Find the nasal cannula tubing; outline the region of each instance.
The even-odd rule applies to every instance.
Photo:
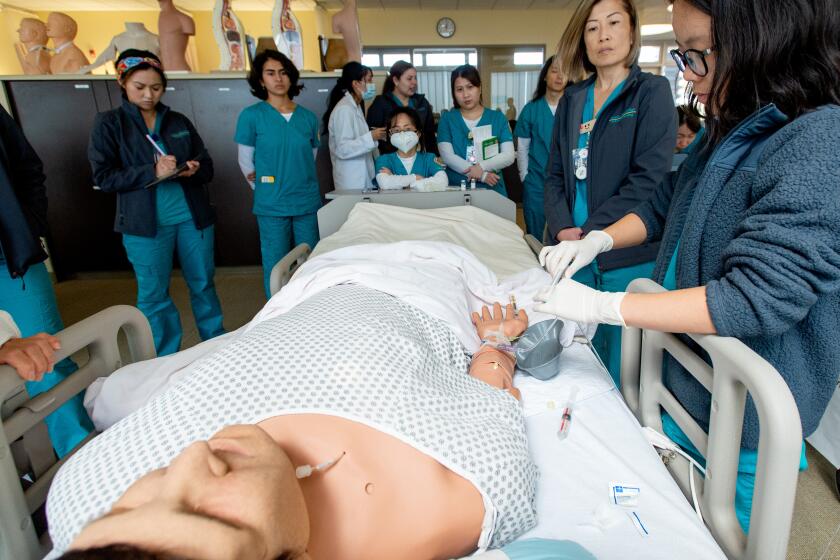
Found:
[[[572,385],[568,401],[562,411],[560,424],[558,428],[557,435],[560,440],[564,440],[567,436],[571,425],[573,409],[577,395],[579,391],[579,387],[576,385]]]

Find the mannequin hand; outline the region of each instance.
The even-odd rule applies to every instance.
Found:
[[[491,186],[496,186],[500,179],[499,175],[493,172],[488,172],[484,178],[483,182]]]
[[[521,335],[528,328],[528,316],[524,310],[514,311],[512,304],[507,304],[504,315],[501,306],[498,302],[493,305],[493,313],[492,316],[487,306],[482,306],[481,315],[476,312],[472,312],[472,321],[476,328],[478,336],[482,339],[486,339],[489,332],[498,332],[500,325],[506,337],[511,338]]]
[[[476,181],[480,181],[481,177],[484,172],[482,168],[481,168],[479,164],[474,164],[469,168],[468,168],[465,174],[469,179],[475,179]]]
[[[556,286],[543,288],[534,296],[534,300],[544,302],[534,306],[534,310],[582,323],[601,323],[626,326],[620,310],[622,300],[626,294],[625,292],[613,293],[598,291],[568,278],[563,278]]]
[[[175,156],[170,155],[166,155],[161,157],[158,161],[155,166],[156,177],[162,177],[173,173],[177,166],[176,160]]]
[[[581,228],[576,227],[574,228],[569,228],[563,229],[559,231],[556,237],[557,241],[576,241],[582,238],[583,232]]]
[[[190,177],[194,175],[198,171],[200,167],[200,162],[192,160],[186,161],[188,168],[180,173],[178,177]]]
[[[378,141],[386,139],[387,135],[387,131],[385,127],[380,127],[371,129],[371,135],[374,141]]]
[[[544,247],[540,252],[539,261],[554,278],[560,273],[566,278],[571,278],[577,271],[591,263],[598,255],[611,249],[613,245],[613,238],[608,234],[599,230],[593,230],[584,238],[574,241],[562,241],[559,245]]]
[[[15,368],[19,376],[26,381],[40,381],[44,374],[53,370],[55,361],[54,354],[61,346],[57,338],[45,333],[41,333],[25,338],[12,338],[0,347],[0,364],[7,364]]]

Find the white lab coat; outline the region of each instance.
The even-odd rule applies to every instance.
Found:
[[[337,103],[330,116],[328,125],[330,154],[332,164],[335,189],[360,189],[372,187],[375,174],[374,165],[375,150],[377,146],[370,131],[361,108],[350,93],[345,93],[345,97]]]
[[[22,335],[9,313],[4,311],[0,310],[0,347],[7,341],[12,338],[18,338]]]

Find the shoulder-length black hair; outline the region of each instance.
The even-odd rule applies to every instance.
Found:
[[[687,2],[711,17],[715,64],[715,70],[707,106],[707,129],[710,146],[717,144],[744,119],[763,106],[773,103],[791,119],[825,104],[840,104],[840,46],[837,39],[837,9],[832,0],[675,0]],[[693,109],[697,112],[697,98],[691,93],[690,100]]]
[[[532,101],[537,101],[546,95],[547,91],[547,86],[546,79],[548,72],[555,61],[555,55],[551,55],[545,62],[540,72],[538,79],[537,87],[532,97]],[[567,81],[567,86],[572,82]]]
[[[410,63],[403,60],[399,60],[390,67],[388,75],[384,83],[382,93],[384,95],[393,92],[395,89],[394,79],[398,80],[401,79],[402,75],[409,70],[416,68]]]
[[[142,62],[126,71],[119,79],[120,85],[135,72],[141,70],[152,69],[160,75],[162,82],[165,91],[168,82],[159,57],[150,51],[138,49],[128,49],[120,53],[115,63],[116,67],[121,61],[127,58],[148,58],[157,62],[161,67],[155,66],[146,62]],[[122,96],[126,98],[125,88],[122,86]]]
[[[291,83],[288,93],[289,100],[300,94],[304,86],[299,84],[300,72],[291,60],[285,55],[277,50],[267,49],[256,56],[252,62],[250,71],[247,78],[252,94],[259,99],[264,100],[268,99],[268,93],[262,82],[262,75],[264,67],[268,60],[274,60],[280,63],[289,78]]]
[[[352,81],[363,81],[368,74],[372,74],[372,70],[368,67],[356,61],[351,61],[343,66],[341,77],[337,80],[336,84],[331,91],[326,112],[323,117],[323,132],[327,134],[330,115],[339,101],[341,100],[346,92],[352,92]],[[364,102],[361,102],[362,109],[364,113]]]
[[[459,109],[461,108],[455,96],[455,83],[458,78],[464,78],[474,86],[480,88],[481,88],[481,79],[480,74],[477,68],[469,64],[465,64],[457,67],[451,72],[451,94],[454,108]],[[483,105],[483,91],[479,98],[479,103]]]

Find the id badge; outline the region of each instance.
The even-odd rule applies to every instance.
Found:
[[[572,150],[574,170],[575,177],[579,180],[585,180],[587,177],[588,148],[581,148]]]
[[[477,161],[476,158],[476,152],[475,147],[472,143],[471,145],[467,146],[466,151],[465,158],[469,163],[473,164]]]

